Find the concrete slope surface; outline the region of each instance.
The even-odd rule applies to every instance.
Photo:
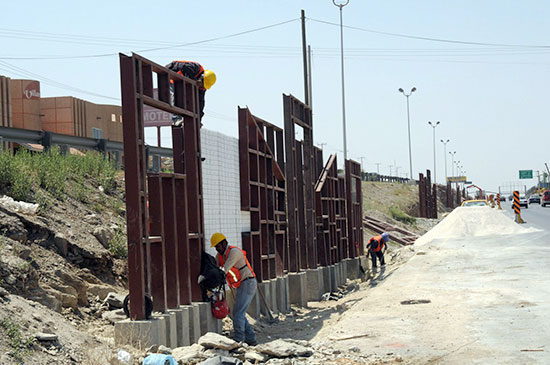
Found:
[[[327,346],[345,350],[353,346],[359,347],[363,353],[399,356],[404,363],[417,364],[550,364],[550,235],[548,231],[521,227],[494,209],[457,209],[446,218],[424,244],[416,249],[416,254],[405,264],[394,271],[389,267],[378,275],[375,287],[365,292],[365,296],[347,311],[336,324],[322,329],[314,338],[313,342],[322,342],[333,339]],[[437,237],[445,232],[449,233],[445,238]]]

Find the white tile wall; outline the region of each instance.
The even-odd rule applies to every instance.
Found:
[[[238,139],[202,128],[201,133],[201,142],[202,154],[206,159],[202,164],[203,184],[206,248],[207,252],[212,255],[216,254],[215,250],[210,248],[209,239],[214,232],[221,232],[226,236],[230,244],[242,247],[241,231],[250,231],[250,212],[241,212],[240,205],[240,185]]]

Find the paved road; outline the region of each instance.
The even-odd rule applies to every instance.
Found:
[[[538,204],[530,204],[528,209],[521,208],[521,215],[523,219],[527,222],[527,226],[531,226],[549,231],[550,231],[550,206],[542,207]],[[513,211],[511,208],[511,203],[506,203],[501,207],[510,215],[508,216],[513,216]]]
[[[336,325],[322,330],[319,338],[333,334],[343,337],[364,334],[368,336],[329,344],[344,350],[356,345],[365,353],[387,354],[391,353],[401,357],[408,364],[550,364],[550,231],[540,230],[521,234],[491,235],[436,239],[423,246],[415,247],[416,253],[407,263],[393,272],[391,265],[377,286],[366,292],[364,298],[349,309]],[[426,304],[401,304],[408,300],[429,300]]]

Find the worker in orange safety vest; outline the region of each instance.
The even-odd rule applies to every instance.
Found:
[[[384,253],[387,248],[387,244],[386,244],[389,240],[389,234],[385,232],[380,235],[372,237],[368,242],[366,247],[371,258],[373,271],[376,271],[377,267],[377,258],[379,259],[381,266],[385,266]]]
[[[245,342],[249,345],[253,346],[257,344],[255,333],[248,321],[245,315],[257,289],[257,283],[255,274],[246,256],[246,252],[238,247],[229,245],[225,236],[221,233],[214,233],[211,238],[211,247],[214,247],[218,253],[216,260],[218,264],[226,274],[228,284],[233,288],[237,288],[237,291],[233,313],[234,340],[238,342]]]

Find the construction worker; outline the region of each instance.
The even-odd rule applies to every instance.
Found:
[[[210,238],[211,247],[215,247],[217,253],[216,262],[226,274],[227,281],[229,286],[237,289],[237,292],[233,309],[234,340],[238,342],[245,342],[249,345],[253,346],[257,344],[255,333],[248,321],[246,317],[246,313],[251,302],[257,290],[257,283],[254,271],[246,257],[246,253],[238,247],[229,245],[225,236],[221,233],[214,233]]]
[[[206,90],[210,89],[212,85],[216,82],[216,74],[211,70],[205,70],[202,65],[197,62],[181,60],[175,60],[165,66],[171,70],[176,72],[181,75],[192,79],[198,81],[199,89],[199,101],[200,119],[204,115],[205,95]],[[183,118],[179,116],[173,116],[174,125],[179,126],[183,123]],[[173,89],[172,83],[170,88]]]
[[[377,258],[379,259],[381,266],[385,266],[384,253],[387,248],[387,244],[386,244],[389,240],[389,234],[385,232],[380,235],[372,237],[368,242],[366,247],[371,258],[373,271],[376,271],[377,267]]]

